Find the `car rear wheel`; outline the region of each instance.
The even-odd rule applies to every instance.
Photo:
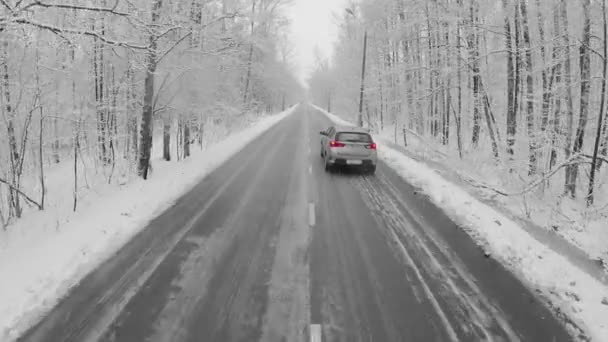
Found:
[[[325,167],[325,171],[327,172],[331,172],[333,171],[333,167],[332,166],[328,161],[327,157],[324,158]]]
[[[375,174],[376,170],[376,165],[374,165],[372,166],[367,169],[367,173],[371,175]]]

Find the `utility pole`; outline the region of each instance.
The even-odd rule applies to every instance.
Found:
[[[361,76],[360,97],[359,102],[358,125],[359,127],[363,127],[363,99],[365,87],[365,75],[366,61],[367,39],[367,28],[364,32],[363,46],[362,67]],[[346,12],[354,18],[356,18],[354,10],[350,8],[346,8]]]
[[[359,105],[358,126],[363,128],[363,101],[365,82],[366,55],[367,45],[367,31],[366,29],[364,33],[363,48],[362,64],[361,81],[360,94]]]

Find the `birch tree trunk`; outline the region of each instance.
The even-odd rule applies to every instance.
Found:
[[[514,56],[512,44],[511,23],[510,25],[508,0],[503,0],[502,3],[505,14],[504,18],[505,36],[505,45],[507,52],[507,98],[508,102],[506,119],[507,133],[507,152],[511,160],[514,153],[515,136],[517,127],[515,88],[516,83],[514,65]]]
[[[405,71],[405,80],[404,84],[406,96],[407,103],[405,111],[409,125],[409,129],[413,129],[415,123],[418,125],[416,116],[415,115],[414,97],[415,87],[415,82],[413,82],[412,71]],[[414,65],[414,59],[409,39],[402,42],[403,56],[404,61],[410,65]]]
[[[583,32],[581,43],[579,50],[579,58],[581,78],[581,82],[579,118],[578,124],[574,141],[573,150],[574,155],[580,153],[583,147],[585,131],[588,119],[590,88],[590,42],[591,34],[590,5],[590,0],[583,0],[583,13],[584,17]],[[574,199],[576,196],[576,184],[579,170],[577,164],[569,165],[570,171],[570,178],[566,186],[567,193]]]
[[[10,84],[9,65],[9,44],[6,38],[2,46],[3,46],[3,55],[4,59],[2,69],[3,89],[5,105],[4,108],[6,121],[10,166],[10,171],[12,187],[9,187],[9,199],[10,205],[9,216],[13,215],[18,218],[21,216],[22,211],[19,194],[17,190],[19,186],[18,182],[19,178],[19,162],[21,158],[15,132],[15,121],[16,117],[12,106]]]
[[[417,129],[419,134],[423,133],[425,129],[425,122],[423,112],[423,107],[421,98],[420,93],[423,89],[422,66],[422,54],[420,30],[419,25],[416,25],[416,53],[414,54],[417,68],[416,72],[416,81],[417,89],[416,93],[417,97],[416,104]]]
[[[167,114],[163,119],[163,159],[166,161],[170,161],[171,159],[170,145],[171,135],[171,120],[168,116]]]
[[[190,121],[191,120],[188,119],[184,120],[183,135],[183,157],[184,159],[189,157],[190,155]]]
[[[428,108],[428,117],[430,132],[433,136],[436,136],[436,123],[434,115],[435,113],[435,98],[434,77],[433,60],[434,62],[433,51],[433,36],[432,32],[430,15],[429,2],[426,2],[425,12],[426,10],[427,38],[427,54],[426,58],[427,60],[428,82],[429,103]]]
[[[59,150],[60,146],[59,138],[58,119],[57,117],[51,119],[53,130],[53,141],[51,145],[52,147],[52,154],[53,162],[57,164],[60,162]]]
[[[527,113],[526,114],[527,130],[529,142],[529,174],[533,175],[537,173],[537,137],[535,133],[534,100],[534,90],[533,67],[532,52],[530,38],[526,0],[520,0],[520,4],[523,41],[525,52],[526,80],[526,89],[527,91],[526,106]]]
[[[457,43],[458,49],[457,65],[458,69],[457,71],[458,95],[458,107],[455,113],[456,117],[455,118],[456,129],[458,150],[460,159],[464,158],[463,157],[462,134],[462,70],[463,66],[462,47],[462,43]],[[462,38],[462,21],[459,21],[457,31],[458,42],[460,42]]]
[[[598,117],[596,134],[593,153],[587,197],[587,206],[594,204],[594,186],[598,153],[601,139],[602,137],[602,128],[605,105],[606,85],[606,78],[608,75],[608,31],[608,25],[606,15],[606,0],[602,0],[603,37],[603,45],[602,78],[601,96],[600,103],[600,108]]]
[[[601,147],[601,155],[605,157],[606,158],[608,158],[608,115],[605,115],[603,125],[602,131],[603,141]],[[597,168],[600,169],[603,164],[602,160],[598,160]]]
[[[157,38],[152,32],[149,37],[149,48],[147,54],[147,66],[144,84],[144,99],[140,133],[138,173],[143,179],[147,179],[149,170],[152,144],[153,113],[154,109],[153,107],[154,91],[154,81],[157,64]],[[155,0],[152,9],[152,26],[158,23],[160,16],[160,11],[162,4],[162,0]]]
[[[45,118],[44,113],[44,108],[41,103],[39,106],[39,121],[38,152],[38,156],[40,189],[41,190],[40,197],[40,210],[44,210],[46,197],[46,186],[45,181],[44,160],[43,143],[44,121]],[[40,79],[40,52],[38,45],[35,55],[35,81],[36,91],[35,96],[36,98],[36,102],[40,101],[42,91]]]
[[[564,47],[564,79],[566,95],[564,101],[566,104],[566,110],[565,114],[566,118],[564,136],[565,140],[564,145],[565,158],[566,160],[570,159],[572,152],[572,140],[573,136],[574,114],[573,104],[571,58],[568,17],[567,8],[567,0],[560,0],[560,9],[563,29],[562,40],[562,44]],[[567,194],[573,190],[572,186],[570,185],[572,168],[566,166],[565,171],[565,179],[564,192]]]
[[[475,105],[474,110],[474,140],[477,133],[475,142],[478,143],[481,117],[481,109],[483,111],[492,145],[492,153],[497,160],[499,157],[498,147],[493,115],[491,111],[489,98],[484,86],[480,68],[480,39],[479,34],[473,34],[469,39],[471,50],[472,62],[470,67],[473,74],[473,88]],[[475,0],[471,1],[471,21],[474,27],[479,27],[479,7]]]
[[[470,9],[470,23],[471,27],[467,38],[467,44],[469,47],[469,63],[471,67],[473,87],[473,121],[472,142],[473,146],[477,147],[479,142],[481,113],[480,115],[480,86],[479,81],[480,77],[479,72],[479,52],[477,48],[478,34],[476,25],[477,21],[477,0],[471,0]]]
[[[602,131],[603,141],[601,145],[601,153],[600,153],[604,158],[608,158],[608,115],[605,115],[604,118]],[[600,159],[597,164],[597,168],[599,172],[599,170],[603,164],[602,160]]]
[[[517,123],[518,113],[521,112],[521,106],[523,103],[522,99],[523,86],[521,72],[523,68],[523,64],[521,52],[521,18],[519,2],[515,0],[514,7],[514,45],[515,55],[515,75],[513,97],[514,111],[513,115],[516,119],[515,126],[514,143],[515,145],[517,130]]]
[[[105,96],[104,73],[104,56],[103,43],[96,37],[94,38],[93,61],[95,94],[97,117],[97,138],[99,153],[99,159],[105,167],[108,163],[107,139],[107,124]],[[103,37],[104,29],[103,16],[101,22],[101,34]],[[93,19],[93,30],[97,30],[95,23],[97,19]]]
[[[443,139],[442,143],[445,145],[449,145],[450,129],[450,108],[452,99],[451,96],[451,75],[447,74],[445,78],[446,84],[444,88],[444,106],[442,107],[443,113],[442,117],[443,119]],[[451,66],[451,62],[450,41],[450,29],[449,24],[446,20],[443,25],[444,31],[445,47],[446,45],[444,61],[445,59],[444,70],[448,70]]]
[[[562,81],[562,72],[565,54],[563,53],[564,47],[560,47],[561,38],[562,34],[560,14],[560,4],[556,3],[553,10],[554,42],[552,55],[553,63],[550,80],[549,93],[553,94],[554,85],[561,85]],[[561,135],[561,119],[562,111],[561,107],[562,99],[561,93],[555,96],[553,125],[551,144],[551,149],[549,165],[549,169],[552,170],[557,161],[557,147],[558,139]]]
[[[74,175],[73,182],[73,202],[72,209],[74,213],[77,209],[78,197],[78,156],[80,148],[79,136],[80,132],[80,119],[74,124],[73,151],[74,156],[73,163],[73,177]]]
[[[135,114],[136,110],[137,95],[136,91],[135,74],[131,60],[127,72],[127,121],[127,134],[128,140],[126,144],[129,158],[133,162],[138,154],[137,114]]]
[[[542,69],[541,73],[542,89],[542,98],[541,131],[543,134],[546,130],[548,125],[549,120],[550,102],[550,96],[547,72],[546,61],[545,32],[544,34],[544,19],[541,7],[540,0],[536,0],[537,16],[540,44],[540,49],[541,65]],[[544,138],[544,134],[542,136],[544,146]]]
[[[247,104],[248,100],[250,82],[252,69],[253,57],[253,52],[254,44],[253,40],[254,36],[255,14],[256,2],[258,0],[252,0],[251,21],[250,26],[251,42],[249,48],[249,53],[247,63],[247,70],[244,90],[243,101],[244,104]]]
[[[601,136],[603,137],[601,143],[600,147],[601,151],[600,154],[607,158],[608,158],[608,115],[604,115],[604,119],[602,125],[602,131]],[[597,171],[599,171],[603,163],[600,158],[597,162]],[[604,0],[603,1],[602,10],[603,8],[603,19],[606,20],[605,5]],[[604,53],[604,59],[608,58],[608,56]],[[607,44],[606,39],[604,39],[604,46]],[[604,21],[604,30],[606,30],[606,24]]]

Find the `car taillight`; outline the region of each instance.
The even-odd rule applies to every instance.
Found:
[[[376,150],[377,148],[377,147],[376,143],[372,143],[368,145],[365,147],[369,149]]]
[[[338,147],[345,147],[345,144],[341,142],[335,141],[330,141],[329,145],[333,148]]]

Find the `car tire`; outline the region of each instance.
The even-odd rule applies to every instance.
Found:
[[[376,165],[374,165],[370,167],[367,171],[368,174],[373,175],[375,174],[376,170]]]
[[[325,170],[327,172],[331,173],[333,171],[333,167],[328,163],[327,158],[324,158]]]

